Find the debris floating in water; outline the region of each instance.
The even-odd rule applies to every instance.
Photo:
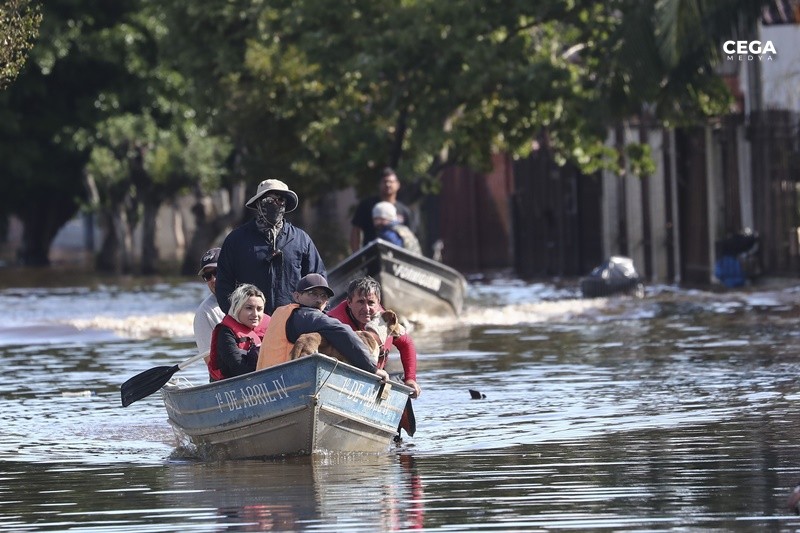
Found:
[[[61,393],[63,397],[89,397],[96,396],[97,393],[95,391],[86,390],[82,391],[65,391]]]
[[[486,395],[476,390],[470,389],[469,390],[472,399],[485,399]]]

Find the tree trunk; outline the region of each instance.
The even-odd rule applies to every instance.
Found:
[[[128,216],[124,208],[100,213],[103,221],[104,236],[100,251],[96,259],[95,264],[98,271],[116,274],[129,274],[133,272],[133,235]]]
[[[142,230],[141,261],[141,274],[148,275],[156,274],[158,270],[159,251],[156,243],[157,229],[157,216],[159,208],[158,202],[149,199],[143,203]]]
[[[95,259],[95,267],[98,271],[102,272],[118,274],[122,271],[120,234],[116,229],[116,224],[114,215],[109,212],[102,212],[99,214],[100,224],[103,234],[102,242],[98,253]]]
[[[184,225],[183,214],[180,208],[180,203],[173,198],[171,204],[173,216],[173,235],[176,243],[174,253],[172,259],[176,261],[184,257],[186,252],[186,235]]]
[[[214,198],[197,190],[195,194],[196,202],[192,208],[196,224],[196,229],[188,243],[181,269],[182,275],[196,275],[200,259],[209,248],[222,245],[220,235],[226,230],[240,221],[244,212],[244,204],[246,200],[246,183],[238,182],[231,188],[229,196],[223,189],[219,194],[215,205]]]
[[[18,254],[18,259],[23,265],[32,266],[46,266],[50,265],[49,256],[50,245],[60,229],[77,212],[77,207],[74,202],[70,200],[43,195],[37,200],[30,202],[29,206],[18,212],[23,224],[22,246]]]
[[[27,266],[41,267],[50,265],[49,256],[49,248],[54,235],[45,236],[46,231],[38,221],[23,220],[24,225],[22,239],[22,245],[18,252],[18,258],[20,263]]]
[[[138,217],[132,218],[129,214],[129,210],[121,210],[119,228],[121,235],[122,249],[121,247],[122,272],[126,274],[133,273],[135,265],[134,248],[134,238],[133,238],[135,227]]]

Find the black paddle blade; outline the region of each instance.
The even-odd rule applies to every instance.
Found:
[[[409,398],[407,401],[398,429],[398,437],[400,434],[400,430],[404,429],[409,436],[413,436],[416,431],[416,421],[411,399]]]
[[[148,396],[159,390],[179,369],[179,365],[155,367],[145,371],[129,379],[121,385],[121,394],[122,406],[126,407],[132,403]]]

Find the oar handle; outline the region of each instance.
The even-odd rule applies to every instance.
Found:
[[[177,367],[181,370],[199,360],[209,355],[209,352],[205,352],[196,355],[179,363]]]

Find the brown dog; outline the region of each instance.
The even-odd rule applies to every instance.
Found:
[[[377,366],[381,349],[388,336],[398,337],[406,333],[405,328],[400,323],[396,313],[390,310],[386,310],[365,324],[365,330],[355,332],[369,348],[371,362]],[[333,357],[343,362],[348,362],[346,358],[334,348],[318,333],[307,333],[299,336],[290,354],[290,360],[317,352]]]

